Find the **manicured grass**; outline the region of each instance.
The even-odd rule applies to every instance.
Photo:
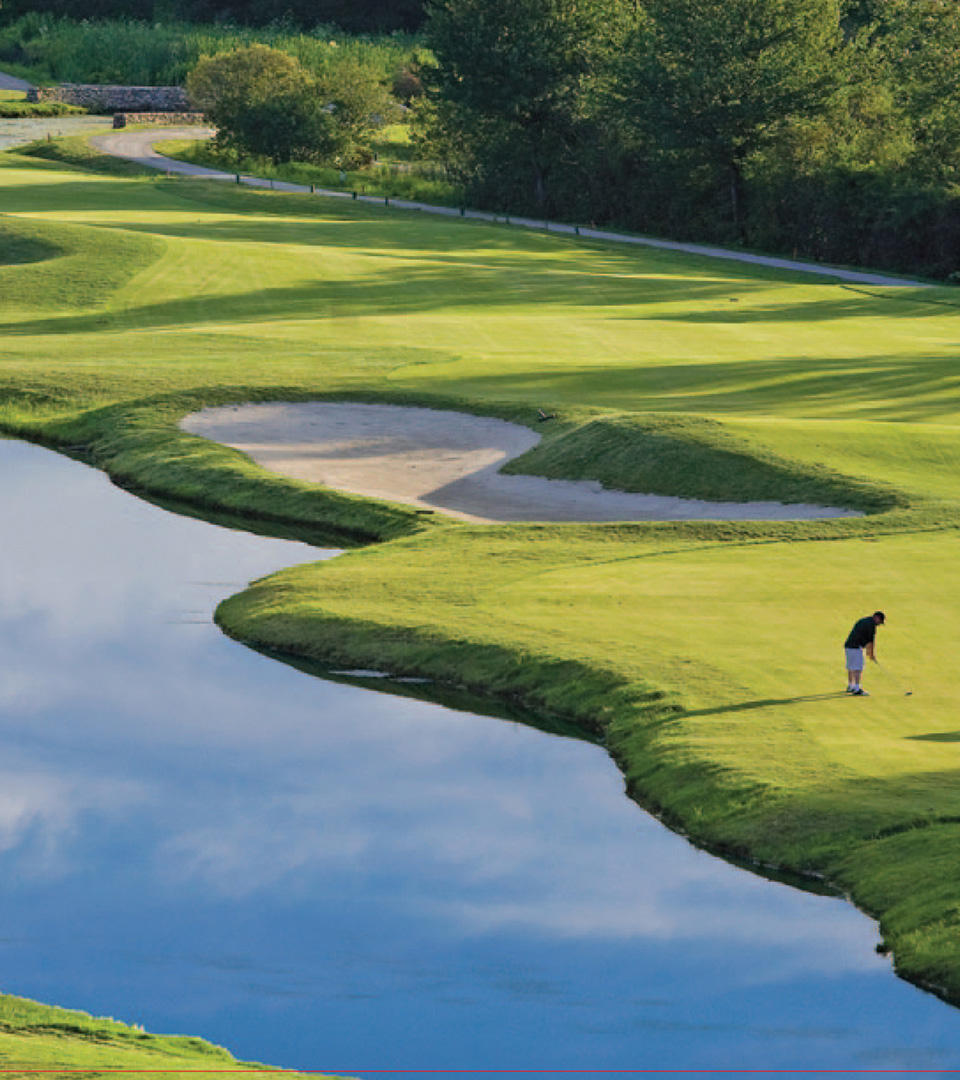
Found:
[[[430,676],[602,731],[636,798],[709,847],[825,878],[879,917],[899,971],[960,1001],[960,955],[953,935],[960,870],[954,835],[960,811],[952,655],[957,646],[960,407],[957,367],[960,295],[951,289],[863,289],[773,270],[354,204],[126,173],[73,143],[7,156],[0,170],[0,224],[21,257],[0,266],[3,344],[0,350],[0,423],[6,431],[80,448],[122,482],[155,495],[357,542],[389,541],[268,578],[222,605],[217,618],[236,637],[298,656]],[[176,419],[208,403],[323,398],[426,404],[500,416],[537,427],[545,441],[515,467],[554,476],[599,478],[620,488],[712,498],[827,502],[868,511],[865,517],[814,522],[471,527],[269,476],[237,453],[178,432]],[[879,607],[890,615],[878,651],[916,692],[869,672],[869,699],[844,698],[841,643],[854,619]],[[538,406],[558,414],[548,426],[535,423]]]

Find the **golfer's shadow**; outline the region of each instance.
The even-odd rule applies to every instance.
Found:
[[[917,741],[926,741],[946,743],[960,742],[960,731],[952,732],[935,732],[916,735],[905,736],[906,739]]]
[[[755,700],[714,708],[687,711],[677,716],[692,717],[713,715],[787,705],[844,698],[850,696],[844,691],[833,692],[778,699],[767,699]],[[960,732],[957,732],[957,741],[960,741]]]

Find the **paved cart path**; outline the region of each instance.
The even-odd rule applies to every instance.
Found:
[[[25,80],[0,72],[0,90],[8,90],[25,92],[30,89],[32,84]]]
[[[358,196],[359,201],[434,214],[500,223],[611,242],[632,244],[825,277],[844,282],[887,287],[925,287],[925,283],[914,280],[747,253],[706,245],[674,242],[523,217],[508,216],[470,210],[462,212],[457,209],[407,200],[369,196]],[[213,134],[213,129],[193,127],[156,129],[94,137],[91,142],[103,152],[171,173],[236,182],[236,175],[164,157],[156,152],[153,145],[157,140],[206,138]],[[241,175],[240,182],[252,187],[295,193],[311,193],[310,186]],[[315,193],[324,197],[353,198],[350,192],[316,189]]]

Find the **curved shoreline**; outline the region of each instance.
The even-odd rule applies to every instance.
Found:
[[[276,483],[273,477],[262,476],[258,478],[257,484],[262,484],[264,480],[268,483]],[[824,526],[824,528],[835,528],[838,530],[844,526],[840,525],[838,526]],[[875,909],[882,912],[883,908],[882,905],[875,905]],[[872,528],[878,527],[874,523],[870,523],[865,527]],[[858,527],[858,523],[846,523],[854,528]],[[472,530],[458,530],[461,531],[474,531]],[[626,760],[628,756],[624,755],[624,759]],[[219,491],[217,491],[218,497],[219,495]],[[105,458],[109,456],[106,454]],[[76,430],[80,430],[79,428]],[[207,448],[212,449],[213,448]]]
[[[794,520],[863,516],[858,512],[834,507],[773,502],[713,502],[669,496],[627,493],[603,488],[597,481],[548,479],[530,475],[504,475],[502,465],[537,445],[541,437],[529,428],[490,417],[418,407],[342,402],[274,402],[209,408],[183,418],[180,429],[244,452],[257,463],[283,476],[318,483],[342,492],[397,502],[471,522],[571,521]]]

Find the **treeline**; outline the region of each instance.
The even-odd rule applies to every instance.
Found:
[[[479,206],[551,217],[606,223],[681,238],[739,244],[834,262],[869,265],[948,278],[960,267],[960,0],[436,0],[427,23],[427,41],[436,62],[424,75],[429,95],[418,119],[420,142],[443,160]]]
[[[6,22],[27,14],[44,14],[76,20],[93,19],[125,19],[155,22],[227,23],[255,27],[281,23],[297,29],[311,29],[319,25],[335,26],[348,33],[366,33],[415,32],[421,27],[424,17],[423,0],[3,0],[2,16]]]

